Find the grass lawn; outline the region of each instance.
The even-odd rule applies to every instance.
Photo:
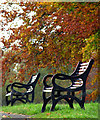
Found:
[[[14,106],[4,106],[2,107],[2,111],[7,112],[9,112],[19,114],[30,115],[34,115],[34,118],[98,118],[98,103],[85,103],[85,110],[81,109],[79,105],[78,104],[74,104],[74,109],[71,109],[68,104],[57,104],[55,108],[55,111],[51,112],[50,111],[51,104],[48,104],[44,113],[41,113],[42,104],[22,104]]]

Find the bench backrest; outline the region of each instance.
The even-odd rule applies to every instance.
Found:
[[[80,62],[78,64],[75,70],[72,75],[73,76],[80,76],[78,75],[82,76],[74,80],[73,85],[71,88],[72,89],[76,89],[74,88],[80,87],[84,85],[85,85],[86,81],[87,78],[92,66],[94,62],[94,61],[92,58],[90,61],[86,63]]]
[[[39,80],[40,74],[39,72],[37,75],[32,75],[28,83],[28,84],[32,83],[37,82],[38,78]]]
[[[88,75],[91,69],[94,62],[94,60],[92,59],[88,62],[84,63],[80,61],[77,66],[75,70],[72,75],[72,76],[76,76],[83,75],[87,78]]]
[[[29,84],[33,83],[35,85],[37,82],[40,76],[40,73],[36,74],[38,75],[32,75],[31,78],[28,83]],[[31,85],[27,91],[28,92],[32,92],[33,88]]]

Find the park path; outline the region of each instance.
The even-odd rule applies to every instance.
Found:
[[[14,114],[7,112],[2,112],[4,111],[0,112],[0,113],[3,119],[4,118],[33,118],[35,116],[33,115],[26,115],[18,114]]]

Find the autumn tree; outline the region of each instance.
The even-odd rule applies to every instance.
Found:
[[[7,40],[6,37],[2,37],[2,42],[4,46],[4,49],[2,55],[3,64],[2,68],[3,74],[2,73],[3,79],[3,85],[5,84],[6,80],[9,80],[9,76],[12,70],[18,69],[17,70],[17,74],[15,71],[12,80],[15,80],[14,81],[18,79],[21,81],[25,80],[25,76],[23,75],[30,75],[37,72],[40,68],[46,68],[51,69],[53,74],[57,72],[61,72],[62,71],[66,73],[68,73],[68,67],[69,65],[76,66],[77,62],[80,60],[84,61],[88,61],[91,57],[95,60],[95,64],[94,67],[97,68],[99,64],[98,63],[98,52],[99,48],[98,37],[99,28],[98,17],[98,10],[99,6],[98,3],[87,3],[89,2],[83,3],[58,2],[28,2],[24,3],[22,2],[16,5],[21,9],[21,13],[19,9],[13,9],[13,11],[10,11],[6,9],[2,9],[1,11],[2,15],[5,19],[6,22],[2,25],[8,25],[18,18],[22,20],[23,20],[23,24],[21,26],[15,27],[9,27],[7,31],[11,31],[10,37]],[[10,7],[13,7],[14,3],[5,3],[4,6],[7,5]],[[93,80],[92,84],[95,84],[97,81],[97,77]],[[2,27],[3,32],[4,31],[4,27]],[[97,91],[96,90],[95,95],[97,95]],[[19,24],[18,22],[17,20],[17,24]]]

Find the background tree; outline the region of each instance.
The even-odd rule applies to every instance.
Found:
[[[8,25],[14,21],[19,18],[23,21],[23,24],[20,26],[9,27],[8,29],[11,33],[9,38],[7,40],[6,37],[2,37],[2,43],[4,44],[4,48],[2,56],[3,64],[2,68],[3,74],[2,73],[3,79],[3,86],[10,77],[9,76],[12,71],[16,69],[17,73],[15,71],[12,80],[17,80],[24,81],[28,80],[30,75],[37,72],[40,68],[44,68],[51,69],[52,73],[62,72],[67,74],[71,68],[69,68],[69,64],[71,67],[76,65],[79,60],[86,61],[88,61],[92,57],[95,61],[94,67],[95,67],[94,71],[96,72],[99,64],[98,61],[99,40],[98,35],[99,31],[98,14],[99,3],[80,3],[58,2],[37,2],[31,3],[33,2],[28,2],[24,3],[22,2],[18,4],[17,3],[17,8],[12,10],[12,11],[5,9],[5,8],[1,10],[2,15],[5,19],[5,21],[6,21],[4,25]],[[97,74],[94,74],[95,78],[90,82],[88,83],[95,85],[97,82]],[[97,98],[97,88],[96,91],[91,94],[93,96],[93,100]],[[12,3],[5,3],[4,6],[7,5],[8,7],[12,7],[15,5]],[[2,30],[4,30],[4,27],[2,27]],[[17,22],[19,25],[18,21]],[[26,78],[24,77],[27,76]],[[41,82],[40,80],[39,83]]]

